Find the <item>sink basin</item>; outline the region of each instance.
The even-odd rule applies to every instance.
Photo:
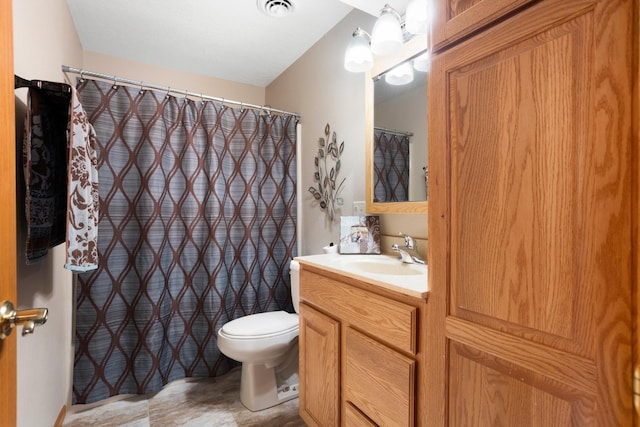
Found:
[[[424,298],[428,295],[427,276],[427,266],[422,264],[407,264],[402,262],[398,256],[382,255],[362,255],[322,254],[296,257],[300,263],[305,263],[331,271],[340,273],[376,285],[397,291],[408,295]]]

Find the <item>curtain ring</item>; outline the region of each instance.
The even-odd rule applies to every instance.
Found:
[[[188,90],[185,90],[184,97],[185,100],[188,100],[188,96],[189,92]]]
[[[201,101],[204,105],[205,101],[204,96],[202,92],[200,95],[201,99]]]
[[[114,78],[113,84],[112,86],[114,90],[117,90],[118,89],[117,82],[117,78],[115,75]]]
[[[169,86],[165,96],[165,99],[168,99],[170,95],[171,89],[171,87]]]
[[[84,78],[83,73],[84,75],[84,70],[81,70],[80,73],[80,83],[83,83],[84,82]]]
[[[141,94],[141,96],[144,92],[143,86],[144,84],[141,80],[140,85],[139,94]]]
[[[243,102],[241,100],[240,105],[240,111],[241,113],[244,112]]]

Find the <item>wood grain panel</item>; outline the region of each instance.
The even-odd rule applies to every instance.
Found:
[[[446,333],[451,340],[476,349],[489,355],[500,355],[503,360],[512,363],[520,368],[527,369],[533,372],[539,372],[542,378],[547,378],[589,395],[596,395],[596,367],[593,361],[582,357],[543,345],[536,345],[525,339],[519,338],[509,334],[500,332],[469,322],[452,317],[448,317],[446,323]]]
[[[415,361],[401,354],[396,352],[351,328],[347,328],[345,353],[346,363],[344,384],[345,388],[344,393],[346,401],[350,402],[374,422],[379,425],[390,426],[414,426]]]
[[[572,405],[558,397],[518,379],[461,355],[456,346],[452,347],[450,366],[451,385],[455,390],[451,393],[454,398],[450,403],[450,419],[452,425],[463,426],[494,426],[498,425],[509,426],[564,426],[577,425],[572,423]]]
[[[346,322],[399,349],[414,354],[416,353],[416,326],[417,308],[412,306],[379,296],[363,290],[309,271],[302,266],[301,271],[301,299],[333,314],[342,321]]]
[[[456,198],[452,204],[452,249],[453,289],[452,314],[466,317],[458,308],[561,337],[571,338],[574,331],[574,305],[584,302],[585,295],[580,295],[580,284],[585,282],[583,264],[578,257],[583,240],[580,231],[583,226],[582,212],[589,216],[596,208],[593,197],[593,189],[580,183],[589,169],[587,146],[574,142],[588,140],[587,110],[579,107],[592,102],[586,81],[590,64],[584,48],[590,44],[591,17],[583,16],[523,42],[464,65],[451,73],[449,82],[459,107],[451,125],[458,131],[452,136],[451,185]],[[476,121],[477,111],[492,111],[480,123]]]
[[[300,332],[299,375],[301,379],[300,396],[300,415],[308,426],[338,426],[340,421],[340,323],[324,315],[305,304],[300,303]]]
[[[0,301],[7,300],[17,303],[16,298],[16,186],[15,176],[16,172],[15,133],[15,99],[13,83],[14,66],[13,61],[12,0],[0,0],[0,70],[0,170],[2,174],[0,181]],[[11,426],[16,425],[16,337],[15,333],[4,341],[0,341],[0,411],[3,425]]]

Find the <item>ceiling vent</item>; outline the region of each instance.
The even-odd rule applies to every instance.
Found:
[[[257,0],[257,5],[260,10],[268,16],[273,17],[281,18],[292,14],[295,10],[295,0]]]

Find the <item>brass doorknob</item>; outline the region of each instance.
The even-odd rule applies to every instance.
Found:
[[[22,334],[23,336],[34,332],[35,327],[46,323],[48,315],[48,308],[36,308],[16,311],[12,303],[8,301],[3,301],[0,305],[0,339],[6,339],[17,325],[23,325]]]

